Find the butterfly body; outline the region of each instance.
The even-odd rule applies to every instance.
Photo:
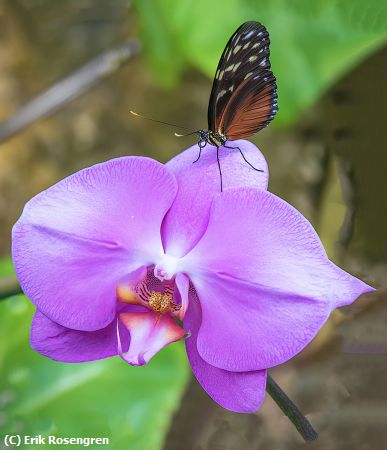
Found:
[[[208,128],[182,134],[174,133],[179,137],[198,134],[199,138],[198,142],[199,152],[198,158],[194,162],[200,159],[202,149],[208,144],[217,147],[217,161],[220,175],[221,189],[222,191],[222,175],[219,157],[219,151],[221,147],[238,150],[244,160],[252,169],[262,172],[260,168],[255,168],[245,157],[239,146],[226,145],[231,141],[248,138],[267,126],[274,117],[278,110],[276,79],[270,68],[269,34],[264,26],[258,22],[251,21],[243,24],[236,30],[229,40],[221,56],[215,75],[210,96],[208,108]],[[149,120],[171,126],[176,126],[170,123],[148,118]],[[130,111],[136,116],[147,118],[137,113]],[[187,129],[187,127],[178,126],[180,128]]]
[[[220,132],[214,132],[211,130],[200,130],[198,131],[199,137],[198,145],[201,148],[208,144],[218,147],[224,146],[228,139],[226,135]]]

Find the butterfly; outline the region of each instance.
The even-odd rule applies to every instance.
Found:
[[[217,158],[220,175],[221,170],[219,158],[219,147],[231,148],[239,150],[243,158],[253,169],[258,170],[247,161],[240,148],[226,145],[228,141],[250,137],[268,125],[274,117],[278,109],[276,78],[270,69],[270,52],[269,47],[270,41],[268,31],[260,22],[250,21],[241,25],[230,38],[221,56],[214,78],[208,108],[208,130],[198,130],[199,140],[199,155],[196,161],[200,159],[202,149],[208,144],[215,146],[217,150]]]
[[[175,133],[179,137],[198,133],[199,139],[198,143],[199,154],[194,163],[200,159],[202,150],[207,144],[217,147],[217,160],[221,182],[221,192],[223,189],[222,174],[219,157],[219,148],[224,147],[238,150],[247,164],[255,170],[263,172],[256,168],[247,160],[239,147],[227,145],[229,141],[250,137],[265,127],[271,122],[278,110],[276,78],[270,69],[270,52],[269,47],[270,41],[268,31],[260,22],[250,21],[241,25],[230,38],[222,54],[216,70],[209,101],[208,112],[208,130],[203,129],[183,135]],[[135,115],[140,115],[131,111]]]

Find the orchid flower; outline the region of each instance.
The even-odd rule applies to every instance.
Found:
[[[334,308],[351,304],[360,294],[373,289],[329,261],[314,228],[296,209],[267,190],[268,172],[265,159],[254,145],[245,141],[236,141],[249,161],[264,172],[253,171],[236,151],[221,149],[221,161],[224,191],[220,193],[218,168],[214,151],[209,145],[200,160],[193,165],[198,147],[193,146],[164,165],[152,159],[140,157],[125,157],[98,164],[68,177],[30,200],[13,230],[13,258],[18,278],[25,293],[37,308],[32,324],[31,344],[34,349],[52,359],[68,362],[82,362],[119,355],[131,365],[144,365],[165,346],[184,338],[188,359],[196,377],[208,394],[223,407],[238,412],[253,412],[259,408],[265,396],[266,370],[291,359],[313,339]]]

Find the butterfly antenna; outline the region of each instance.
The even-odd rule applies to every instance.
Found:
[[[180,134],[175,132],[174,135],[177,137],[182,137],[189,136],[195,134],[199,133],[197,132],[199,131],[195,131],[185,134]]]
[[[146,117],[142,115],[131,110],[130,109],[130,113],[135,116],[140,118],[148,120],[154,122],[162,124],[169,126],[175,127],[183,129],[190,130],[188,127],[178,125],[162,121],[151,118]]]

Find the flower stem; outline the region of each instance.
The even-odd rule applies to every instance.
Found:
[[[310,423],[297,407],[273,379],[268,373],[267,375],[267,381],[266,390],[286,416],[287,416],[294,425],[305,441],[312,441],[317,439],[318,435]]]

